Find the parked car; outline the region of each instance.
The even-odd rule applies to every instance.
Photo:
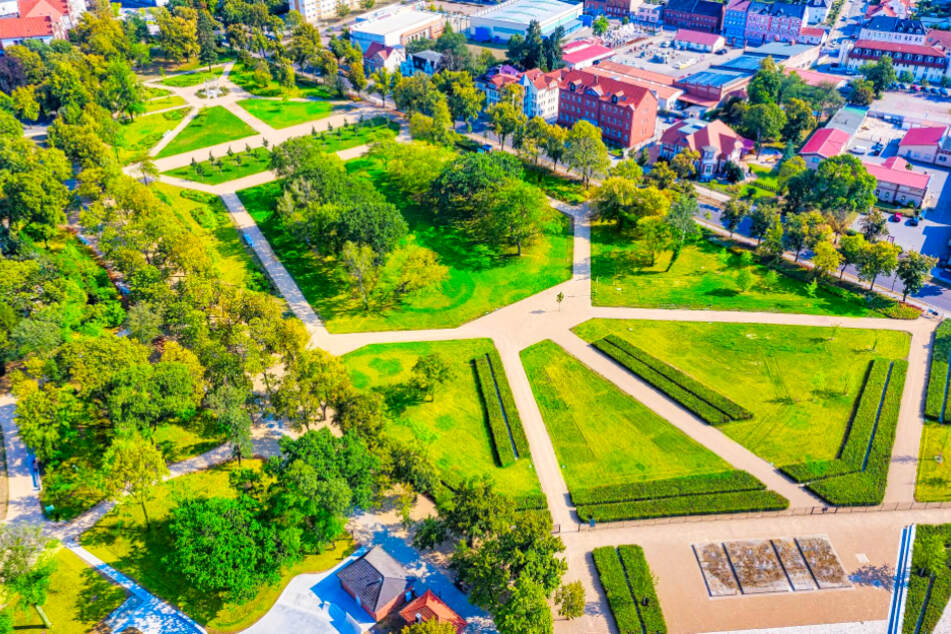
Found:
[[[849,152],[858,155],[863,155],[868,152],[868,148],[864,146],[855,146],[851,148],[850,147]]]
[[[913,216],[915,217],[910,218],[908,222],[908,225],[912,227],[917,227],[919,224],[920,220],[918,216]]]
[[[487,144],[481,144],[477,152],[480,153],[489,153],[493,151],[493,146],[490,144],[486,143]]]
[[[899,213],[895,212],[890,216],[889,220],[892,222],[901,222],[903,216]]]

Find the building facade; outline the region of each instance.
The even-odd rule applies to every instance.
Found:
[[[686,29],[714,33],[721,32],[724,5],[710,0],[669,0],[663,11],[663,20],[666,25]]]
[[[520,74],[519,83],[524,87],[524,114],[530,119],[537,116],[550,123],[556,121],[558,117],[559,93],[559,78],[561,74],[558,70],[546,74],[538,69],[533,69]]]
[[[923,127],[910,129],[900,141],[898,155],[906,159],[942,166],[951,165],[951,137],[948,126],[939,126],[935,127]]]
[[[930,181],[930,175],[919,171],[913,171],[904,159],[894,155],[881,164],[862,162],[866,169],[876,180],[877,184],[875,194],[880,201],[893,204],[920,207],[927,197],[927,192]]]
[[[700,157],[695,162],[698,180],[707,181],[721,174],[728,162],[739,163],[744,152],[751,144],[720,120],[709,122],[691,118],[679,122],[666,130],[660,139],[658,157],[668,161],[681,152],[688,150],[696,151]]]
[[[584,0],[584,13],[592,15],[604,15],[610,17],[620,18],[629,17],[634,14],[642,2],[642,0]]]
[[[840,63],[851,71],[856,72],[865,64],[874,63],[886,55],[891,57],[896,73],[908,72],[918,81],[925,79],[935,82],[940,81],[946,74],[948,67],[948,56],[943,50],[929,46],[869,40],[858,40],[851,46],[843,47]]]
[[[412,8],[407,8],[401,11],[374,19],[358,22],[351,27],[351,39],[365,52],[373,42],[384,46],[393,47],[405,46],[412,41],[422,39],[436,39],[444,31],[446,19],[443,15],[428,11],[422,11]]]
[[[663,12],[663,5],[657,4],[650,4],[645,2],[637,7],[636,11],[633,17],[634,20],[640,23],[650,25],[658,25],[662,22]]]
[[[374,41],[364,53],[364,65],[367,76],[371,75],[381,69],[384,69],[391,73],[399,71],[405,59],[404,49],[400,48],[385,46]]]
[[[469,37],[477,41],[507,42],[515,34],[525,35],[531,21],[537,21],[545,38],[561,26],[568,34],[581,27],[580,16],[583,10],[583,4],[571,4],[557,0],[510,0],[472,14],[469,20]]]
[[[752,0],[731,0],[724,8],[722,31],[724,37],[731,46],[745,46],[745,33],[747,14]]]
[[[703,52],[714,52],[724,47],[725,43],[724,37],[718,34],[683,29],[679,29],[673,39],[672,44],[675,48]]]
[[[798,41],[802,27],[808,25],[808,6],[801,4],[790,4],[782,2],[767,3],[755,1],[750,3],[745,27],[744,36],[747,43],[758,44],[769,42],[794,42]]]
[[[443,55],[435,51],[430,50],[427,50],[407,55],[405,60],[401,63],[401,72],[404,77],[408,77],[418,73],[423,73],[430,76],[434,75],[444,68],[445,64],[445,59]]]
[[[858,40],[881,41],[920,45],[925,45],[927,30],[919,19],[906,19],[884,16],[876,16],[865,21],[860,30]]]
[[[820,161],[842,154],[852,137],[844,131],[834,128],[825,127],[814,132],[799,152],[808,169],[817,169]]]
[[[824,23],[828,15],[831,8],[831,0],[810,0],[806,3],[809,8],[809,24],[815,25]]]
[[[558,123],[569,128],[578,120],[586,120],[601,130],[603,140],[610,145],[626,148],[634,147],[652,138],[655,130],[657,107],[657,100],[647,89],[632,83],[602,76],[583,70],[571,70],[563,73],[559,83]]]
[[[308,23],[315,24],[321,20],[329,20],[338,17],[338,6],[342,3],[350,10],[358,9],[360,6],[360,0],[289,0],[289,9],[298,11]]]

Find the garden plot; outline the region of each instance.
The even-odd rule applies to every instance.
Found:
[[[816,590],[816,584],[808,567],[793,539],[772,539],[773,546],[794,591]]]
[[[735,596],[739,593],[740,589],[728,559],[721,545],[713,543],[692,546],[701,570],[709,593],[711,597]]]
[[[839,588],[850,586],[845,572],[838,557],[827,538],[823,537],[809,537],[807,538],[797,538],[796,542],[820,589]]]
[[[755,594],[790,591],[790,584],[770,542],[761,540],[739,541],[725,543],[724,548],[738,580],[742,594]]]

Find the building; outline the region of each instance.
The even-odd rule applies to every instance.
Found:
[[[37,40],[48,43],[55,39],[65,39],[69,30],[78,23],[80,17],[86,10],[85,0],[15,0],[4,2],[0,11],[0,49],[24,43],[29,40]]]
[[[868,3],[866,10],[865,17],[868,18],[879,16],[903,18],[910,18],[914,11],[914,0],[884,0],[878,4]]]
[[[868,113],[868,109],[863,107],[848,105],[839,109],[831,118],[825,127],[838,129],[848,134],[850,139],[854,136],[863,124]]]
[[[11,46],[22,44],[28,40],[37,40],[48,43],[55,39],[65,39],[65,32],[57,28],[53,21],[49,17],[29,18],[14,17],[10,18],[0,19],[0,48],[6,49]]]
[[[412,600],[400,610],[399,614],[407,625],[423,622],[434,621],[441,623],[449,623],[453,625],[457,634],[461,634],[467,625],[466,621],[454,611],[431,590],[427,590],[424,594]]]
[[[809,169],[816,169],[821,161],[842,154],[851,139],[849,134],[836,128],[824,127],[814,132],[799,152]]]
[[[933,29],[929,29],[926,33],[925,40],[925,45],[938,48],[946,52],[951,51],[951,31]]]
[[[590,68],[589,72],[626,82],[643,87],[650,91],[658,101],[658,109],[671,110],[676,108],[676,103],[683,93],[683,90],[674,86],[674,78],[668,75],[645,70],[611,61],[607,59]]]
[[[814,25],[821,24],[825,22],[831,8],[832,0],[809,0],[805,3],[809,9],[809,24]]]
[[[671,44],[676,48],[704,52],[714,52],[721,49],[725,46],[725,39],[720,34],[682,29],[678,30]]]
[[[951,164],[951,137],[948,126],[940,126],[936,127],[922,127],[909,129],[899,143],[898,155],[906,159],[946,166]]]
[[[563,53],[561,59],[565,66],[570,69],[576,69],[585,68],[611,56],[615,53],[613,50],[605,46],[596,38],[573,41],[563,45],[562,49]]]
[[[629,17],[635,14],[643,0],[584,0],[584,13],[592,15],[604,15],[610,17],[619,18]]]
[[[843,46],[839,64],[856,73],[864,64],[877,62],[883,55],[891,57],[896,73],[908,72],[918,81],[924,79],[939,82],[948,70],[948,59],[943,50],[930,46],[868,40],[859,40],[850,46]]]
[[[819,58],[822,47],[810,44],[790,44],[783,42],[772,42],[758,46],[746,49],[745,55],[762,58],[771,57],[781,68],[809,69]]]
[[[430,76],[434,75],[445,67],[445,59],[442,54],[432,50],[425,50],[418,52],[409,54],[401,65],[401,72],[404,77],[408,77],[420,72]]]
[[[336,573],[342,588],[365,610],[377,621],[381,621],[395,609],[407,601],[407,596],[412,585],[412,581],[400,564],[381,547],[376,546],[349,565]]]
[[[723,35],[727,42],[732,46],[745,46],[745,33],[747,13],[751,4],[751,0],[731,0],[724,8],[722,28]]]
[[[828,37],[828,32],[825,28],[813,26],[805,26],[801,28],[798,40],[799,43],[818,45],[824,44]]]
[[[437,13],[408,8],[401,11],[378,18],[355,23],[351,30],[351,40],[358,44],[362,51],[366,51],[372,43],[376,42],[384,46],[395,47],[404,46],[412,41],[420,39],[436,39],[444,29],[446,18]]]
[[[880,15],[866,20],[860,28],[858,40],[866,40],[892,42],[920,45],[924,45],[927,31],[921,21],[917,19],[905,19]]]
[[[684,91],[679,101],[707,108],[714,108],[729,96],[743,94],[750,80],[752,75],[748,73],[724,70],[708,70],[696,73],[675,81],[674,85]]]
[[[788,75],[795,73],[808,85],[815,87],[819,87],[825,84],[829,84],[838,89],[843,87],[848,83],[848,78],[842,75],[833,74],[804,69],[784,69],[784,73]]]
[[[610,145],[628,148],[636,146],[653,137],[656,124],[657,100],[649,90],[633,83],[608,77],[584,70],[571,70],[563,73],[559,83],[558,123],[568,128],[579,120],[584,119],[601,129],[604,141]]]
[[[377,42],[372,42],[364,54],[365,73],[369,76],[381,69],[385,69],[391,73],[399,71],[405,59],[404,48],[398,48],[385,46]]]
[[[893,204],[920,207],[925,199],[931,176],[925,173],[912,171],[910,165],[902,157],[892,156],[881,164],[862,162],[866,169],[877,181],[875,194],[880,201]]]
[[[721,174],[727,163],[732,162],[738,164],[743,154],[752,147],[752,143],[743,138],[722,121],[716,120],[708,122],[693,117],[679,122],[666,130],[660,138],[658,157],[669,160],[682,151],[689,149],[697,152],[701,156],[695,163],[698,179],[709,180]]]
[[[557,120],[558,114],[559,92],[559,78],[561,74],[558,70],[550,73],[544,73],[538,69],[533,69],[520,74],[519,83],[524,87],[524,113],[529,119],[538,116],[550,123]]]
[[[666,25],[685,29],[716,33],[721,32],[724,4],[710,0],[669,0],[663,11],[663,20]]]
[[[502,89],[506,86],[512,84],[519,83],[522,72],[512,66],[503,64],[489,69],[485,74],[478,77],[474,80],[475,87],[486,94],[485,109],[499,101]]]
[[[645,2],[637,7],[636,11],[633,17],[634,21],[647,25],[658,26],[662,21],[664,7],[660,4],[653,4]]]
[[[583,9],[583,4],[571,4],[557,0],[510,0],[470,15],[469,37],[477,41],[507,42],[515,34],[525,35],[531,21],[538,21],[543,36],[548,37],[557,27],[563,27],[567,34],[581,27],[579,18]]]
[[[792,43],[798,41],[802,27],[808,25],[808,6],[803,4],[791,4],[783,2],[774,2],[770,3],[754,1],[749,6],[744,34],[746,42],[758,44],[769,42],[788,42]]]
[[[289,0],[289,9],[298,11],[308,23],[314,24],[321,20],[329,20],[338,17],[338,5],[342,2],[350,11],[360,7],[360,0]]]

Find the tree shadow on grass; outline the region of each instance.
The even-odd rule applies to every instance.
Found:
[[[373,389],[382,395],[386,409],[392,417],[397,417],[403,414],[408,407],[419,404],[423,402],[422,396],[417,388],[408,382],[378,387]]]
[[[116,585],[92,568],[86,568],[81,571],[82,587],[76,598],[76,603],[74,607],[76,611],[77,619],[83,622],[98,622],[105,618],[125,599],[126,593],[122,588]]]

